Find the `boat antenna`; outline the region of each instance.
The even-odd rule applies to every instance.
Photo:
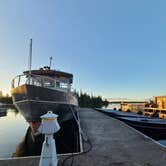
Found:
[[[30,42],[29,55],[29,65],[28,63],[29,71],[29,75],[31,75],[31,71],[32,59],[32,39],[31,37]]]
[[[51,70],[52,59],[52,55],[50,58],[50,63],[49,66]]]

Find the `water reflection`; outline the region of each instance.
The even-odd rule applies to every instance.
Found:
[[[0,153],[0,158],[2,158],[11,157],[16,148],[16,146],[22,139],[25,134],[26,130],[28,126],[27,122],[25,120],[22,116],[17,110],[13,108],[9,108],[8,110],[7,108],[6,117],[5,115],[0,117]]]
[[[79,141],[80,143],[79,137],[78,126],[74,118],[61,123],[60,127],[61,126],[60,130],[56,133],[54,134],[54,138],[56,141],[56,149],[58,154],[71,153],[75,153],[80,151],[80,146]],[[17,157],[34,156],[39,156],[41,153],[42,145],[44,141],[44,135],[36,132],[40,124],[40,122],[34,121],[35,122],[29,122],[34,124],[30,124],[30,127],[29,127],[23,140],[17,147],[16,151],[13,157]]]
[[[14,107],[11,107],[7,110],[13,112],[15,115],[20,114],[21,115],[18,110]]]
[[[0,158],[6,158],[14,156],[15,157],[29,156],[40,155],[43,141],[44,141],[44,136],[40,134],[35,135],[31,125],[31,124],[26,122],[26,121],[23,117],[16,109],[12,108],[8,109],[7,110],[6,117],[5,115],[1,117],[0,118]],[[80,150],[78,127],[76,122],[75,119],[71,119],[61,124],[61,129],[54,136],[54,137],[56,141],[57,152],[61,154],[66,153],[79,152]],[[35,121],[33,125],[33,127],[39,128],[37,127],[41,124]],[[31,127],[28,126],[30,125]]]
[[[7,115],[7,111],[6,110],[2,112],[1,110],[0,114],[0,117],[6,116]]]
[[[166,147],[166,140],[159,140],[158,142]]]

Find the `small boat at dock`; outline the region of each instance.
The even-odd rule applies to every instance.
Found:
[[[157,118],[142,118],[126,117],[122,117],[118,118],[118,119],[124,122],[130,126],[134,128],[148,136],[156,140],[165,139],[166,139],[166,120]]]
[[[101,109],[97,108],[95,109],[103,113],[115,118],[124,117],[137,117],[144,118],[148,118],[149,116],[139,114],[130,112],[125,112],[117,110],[109,109]]]
[[[150,117],[146,115],[140,115],[135,113],[131,113],[114,110],[108,109],[95,109],[109,116],[117,119],[124,122],[130,126],[141,132],[146,135],[156,140],[165,139],[166,139],[166,120],[154,117]]]

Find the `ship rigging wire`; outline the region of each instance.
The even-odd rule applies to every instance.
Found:
[[[70,104],[69,106],[74,118],[76,121],[81,133],[82,139],[83,137],[83,142],[88,144],[89,146],[90,147],[86,150],[78,154],[75,154],[71,153],[73,154],[69,156],[64,159],[62,165],[65,166],[66,166],[67,161],[70,159],[72,159],[70,165],[68,166],[73,166],[74,161],[74,157],[77,156],[90,152],[92,148],[92,144],[90,140],[87,135],[85,137],[85,134],[82,129],[78,120]],[[67,147],[66,144],[65,146]]]

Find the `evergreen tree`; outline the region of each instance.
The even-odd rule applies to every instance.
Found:
[[[79,94],[79,92],[75,92],[76,95],[75,96],[77,97],[79,106],[82,107],[98,108],[100,108],[104,106],[106,106],[104,107],[108,106],[109,102],[106,100],[102,100],[102,97],[100,96],[93,96],[93,94],[90,95],[85,92],[83,94],[82,89]]]

